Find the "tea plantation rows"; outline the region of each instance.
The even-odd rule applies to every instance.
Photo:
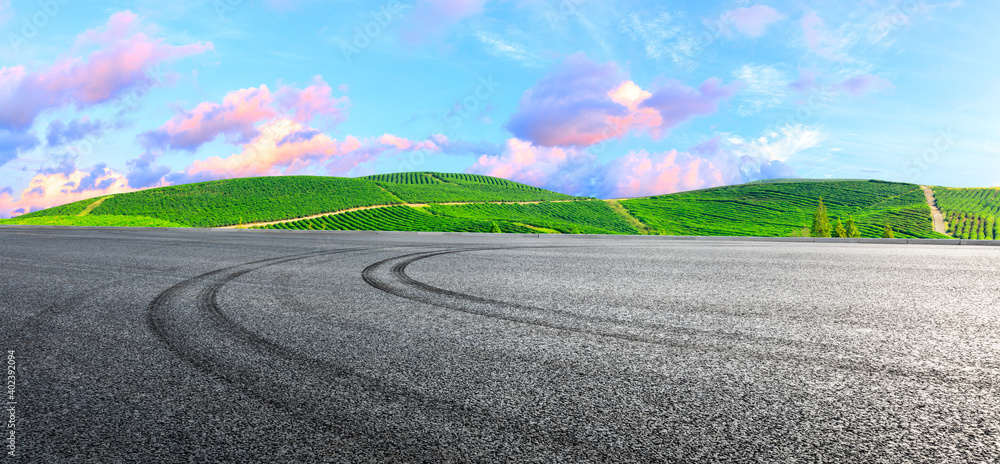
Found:
[[[646,234],[738,236],[789,236],[810,225],[819,197],[823,198],[832,222],[853,218],[864,237],[879,237],[887,225],[901,238],[949,238],[934,231],[929,208],[919,186],[913,184],[862,180],[828,180],[782,179],[610,202],[567,195],[503,179],[481,175],[415,172],[352,178],[300,176],[246,178],[164,187],[85,200],[31,213],[1,223],[173,227],[253,226],[257,223],[282,222],[261,227],[282,229],[510,232],[582,234]],[[951,234],[958,238],[991,239],[1000,237],[997,218],[1000,214],[1000,189],[934,189],[939,208],[944,212]],[[377,206],[377,208],[343,212],[353,208]],[[296,219],[321,215],[313,219]]]
[[[897,237],[930,238],[947,238],[934,232],[929,208],[919,186],[912,184],[894,183],[878,181],[827,181],[823,182],[762,182],[621,201],[622,205],[641,221],[662,233],[673,235],[759,236],[785,236],[810,224],[818,199],[822,197],[827,206],[831,220],[854,218],[864,237],[879,237],[886,225],[892,226]]]
[[[934,192],[937,205],[943,214],[948,228],[948,233],[955,237],[965,239],[993,240],[1000,239],[1000,224],[997,220],[1000,215],[1000,188],[952,188],[934,187]]]
[[[353,211],[320,217],[320,218],[282,223],[258,228],[301,230],[372,230],[395,231],[431,231],[454,232],[491,232],[495,223],[502,233],[532,233],[536,231],[524,226],[505,222],[483,221],[443,217],[427,213],[420,208],[404,206],[391,206],[387,207]]]

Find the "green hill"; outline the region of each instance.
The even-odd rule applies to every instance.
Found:
[[[525,224],[559,233],[578,234],[640,234],[639,230],[618,214],[604,201],[596,200],[588,201],[584,200],[569,202],[546,202],[534,204],[486,204],[464,205],[434,205],[426,209],[431,213],[439,216],[488,221],[501,221],[517,224]]]
[[[1000,188],[957,188],[933,187],[937,205],[945,218],[949,234],[955,237],[965,239],[984,239],[993,240],[1000,239],[1000,221],[996,221],[1000,214]]]
[[[446,181],[432,187],[403,182],[402,176],[394,182],[364,178],[350,178],[299,176],[267,177],[232,179],[157,188],[107,197],[84,216],[143,216],[192,227],[215,227],[292,219],[364,206],[411,203],[482,201],[532,201],[552,199],[569,199],[573,197],[501,179],[468,175],[441,175],[434,173],[407,173],[411,177],[439,176]],[[89,199],[23,215],[14,220],[18,223],[46,216],[65,216],[66,225],[75,225],[82,220],[74,218],[99,199]]]
[[[879,237],[887,224],[892,227],[898,237],[947,238],[934,232],[929,209],[920,187],[913,184],[860,180],[782,179],[650,197],[611,201],[574,197],[494,177],[466,174],[415,172],[352,178],[298,176],[233,179],[159,188],[86,200],[31,213],[0,223],[172,227],[205,227],[238,226],[279,229],[448,231],[554,233],[761,236],[788,236],[808,225],[819,198],[823,197],[832,221],[853,217],[865,237]],[[995,219],[1000,208],[1000,189],[935,189],[938,201],[957,237],[997,238]]]
[[[809,225],[819,197],[823,197],[831,220],[854,218],[864,237],[879,237],[885,225],[891,225],[899,238],[946,238],[934,232],[929,208],[919,185],[878,181],[843,180],[839,181],[795,181],[763,182],[716,188],[638,199],[622,200],[621,204],[640,220],[654,229],[669,235],[772,236],[788,236],[791,231]]]

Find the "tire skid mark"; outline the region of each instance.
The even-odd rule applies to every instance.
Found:
[[[468,435],[471,428],[470,416],[490,417],[490,413],[468,409],[465,405],[441,399],[357,372],[345,366],[310,356],[267,339],[249,330],[223,313],[218,303],[218,292],[228,283],[255,270],[301,260],[372,249],[357,248],[315,252],[265,259],[211,271],[179,283],[161,293],[148,307],[147,326],[175,355],[203,372],[236,386],[265,403],[287,412],[298,420],[306,421],[355,443],[359,450],[377,450],[384,457],[403,453],[412,459],[413,444],[421,444],[422,458],[429,462],[451,461],[457,457],[449,454],[465,436],[426,435],[420,425],[429,421],[443,424],[445,430],[459,430]],[[501,444],[518,444],[522,450],[536,446],[540,452],[576,447],[576,438],[569,434],[540,434],[538,429],[504,416],[495,430],[473,432],[481,435],[481,441],[506,435]],[[311,395],[296,388],[304,385],[320,393]],[[530,437],[538,443],[518,443],[518,437]],[[266,371],[281,378],[268,377],[263,371],[266,365]],[[408,427],[393,425],[409,423]]]
[[[781,347],[794,346],[786,340],[749,334],[640,323],[576,314],[569,311],[549,309],[481,297],[435,287],[412,278],[404,272],[409,264],[432,257],[472,251],[515,250],[538,247],[455,249],[402,255],[376,262],[363,270],[362,277],[372,287],[403,298],[438,307],[490,318],[561,331],[668,347],[725,353],[739,353],[777,362],[804,361],[837,369],[867,373],[924,380],[928,377],[942,383],[967,385],[986,390],[996,390],[1000,385],[996,379],[979,376],[959,376],[943,370],[931,368],[917,368],[877,363],[869,358],[833,359],[795,353],[769,351],[756,347],[739,347],[700,343],[689,339],[698,336],[706,336],[748,343],[756,341],[772,342]],[[661,336],[654,336],[627,331],[626,325],[657,330]],[[682,338],[666,338],[672,335]]]
[[[307,388],[320,395],[323,390],[338,392],[343,384],[366,379],[350,372],[341,366],[326,364],[279,345],[250,332],[223,315],[218,308],[216,294],[225,284],[245,274],[262,268],[349,250],[322,251],[254,261],[209,272],[177,284],[159,295],[149,306],[147,324],[152,332],[178,357],[205,373],[229,383],[276,409],[285,411],[296,419],[333,433],[353,444],[352,448],[370,448],[389,455],[393,455],[393,444],[385,442],[390,433],[372,433],[370,425],[332,407],[326,407],[319,398],[309,398],[309,393],[298,391]],[[442,456],[422,456],[429,460]],[[334,380],[333,386],[321,380]],[[331,398],[333,405],[339,405],[335,398]]]

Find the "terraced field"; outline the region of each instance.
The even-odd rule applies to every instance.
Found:
[[[90,216],[114,215],[151,217],[193,227],[212,227],[291,218],[360,206],[400,203],[373,183],[356,179],[330,177],[288,176],[235,179],[164,187],[111,196],[90,212]],[[57,208],[26,214],[22,218],[66,214]],[[82,211],[86,206],[82,201],[62,207],[71,211]]]
[[[504,233],[534,233],[538,231],[521,225],[498,221],[445,217],[431,214],[419,208],[404,206],[391,206],[387,207],[361,210],[325,216],[318,218],[259,227],[255,228],[302,230],[372,230],[395,231],[432,231],[455,232],[492,232],[494,224]]]
[[[913,184],[857,180],[823,180],[785,179],[626,200],[600,200],[570,196],[498,178],[477,175],[416,172],[345,178],[300,176],[236,179],[166,187],[81,201],[32,213],[0,223],[177,227],[212,227],[237,226],[282,229],[507,232],[585,234],[644,234],[740,236],[787,236],[809,225],[820,196],[825,200],[832,223],[854,217],[863,237],[879,237],[887,224],[899,238],[949,238],[934,231],[929,208],[920,187]],[[934,189],[956,237],[995,238],[1000,191],[993,189]]]
[[[772,183],[764,182],[708,189],[654,197],[626,200],[619,202],[634,216],[660,233],[671,235],[772,236],[786,236],[810,224],[819,197],[823,198],[832,221],[854,218],[864,237],[879,237],[885,225],[890,225],[898,237],[927,238],[947,238],[934,232],[929,208],[918,185],[877,181],[846,181],[802,182],[782,181]]]
[[[937,205],[944,216],[949,234],[955,237],[964,239],[993,240],[1000,239],[1000,221],[996,221],[1000,214],[1000,188],[955,188],[933,187]]]
[[[575,197],[499,178],[469,174],[455,174],[420,172],[376,175],[362,178],[376,183],[385,190],[404,202],[413,203],[424,203],[505,201],[509,202],[551,200],[567,200]]]
[[[243,178],[165,187],[80,201],[19,216],[19,220],[59,216],[62,225],[78,225],[78,220],[67,218],[80,214],[91,216],[139,216],[161,220],[183,226],[200,227],[215,227],[293,219],[365,206],[456,201],[530,201],[574,198],[569,196],[497,178],[462,174],[406,173],[360,178],[297,176]],[[88,210],[97,200],[102,202]]]
[[[426,209],[433,214],[447,217],[526,224],[560,233],[573,234],[639,234],[639,230],[618,214],[602,201],[576,201],[572,202],[549,202],[533,204],[485,204],[463,205],[432,205]]]

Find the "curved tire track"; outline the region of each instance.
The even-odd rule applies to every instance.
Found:
[[[148,307],[147,326],[175,355],[203,372],[233,385],[261,401],[286,412],[298,421],[303,421],[345,440],[339,447],[355,449],[360,455],[376,455],[386,459],[400,454],[399,438],[414,438],[411,432],[381,426],[376,410],[364,411],[358,404],[380,403],[388,409],[403,401],[423,401],[414,394],[384,384],[339,365],[311,357],[268,340],[248,330],[224,315],[218,305],[217,294],[224,285],[245,274],[263,268],[326,255],[358,251],[347,249],[286,256],[255,261],[212,271],[177,284],[160,294]],[[438,460],[446,457],[429,449],[418,455],[420,460]]]
[[[535,454],[576,447],[576,441],[572,434],[547,432],[521,422],[519,418],[498,417],[486,411],[471,410],[465,405],[438,398],[358,372],[346,366],[308,355],[267,339],[249,330],[223,313],[218,303],[218,292],[228,283],[241,276],[266,267],[367,249],[359,248],[314,252],[261,260],[211,271],[179,283],[163,292],[150,303],[147,314],[147,327],[175,355],[205,373],[229,383],[260,400],[345,441],[340,447],[355,449],[354,459],[399,460],[429,462],[466,461],[463,450],[508,446]],[[481,428],[484,417],[493,426]],[[502,455],[511,451],[496,449]]]
[[[762,342],[768,342],[780,348],[787,348],[796,344],[787,340],[736,332],[729,332],[652,324],[632,323],[612,318],[603,318],[491,299],[435,287],[412,278],[404,272],[411,263],[441,255],[473,251],[513,250],[537,247],[461,249],[407,254],[379,261],[364,269],[361,276],[370,286],[391,294],[417,302],[470,314],[566,332],[669,347],[742,354],[775,361],[808,361],[812,363],[845,370],[912,378],[931,377],[942,383],[963,384],[989,390],[998,388],[996,379],[976,377],[958,377],[950,373],[931,368],[921,368],[889,364],[881,364],[869,359],[832,359],[785,351],[778,352],[755,346],[727,346],[716,343],[699,343],[694,337],[709,337],[758,345]],[[637,332],[633,329],[653,330],[660,336]]]

